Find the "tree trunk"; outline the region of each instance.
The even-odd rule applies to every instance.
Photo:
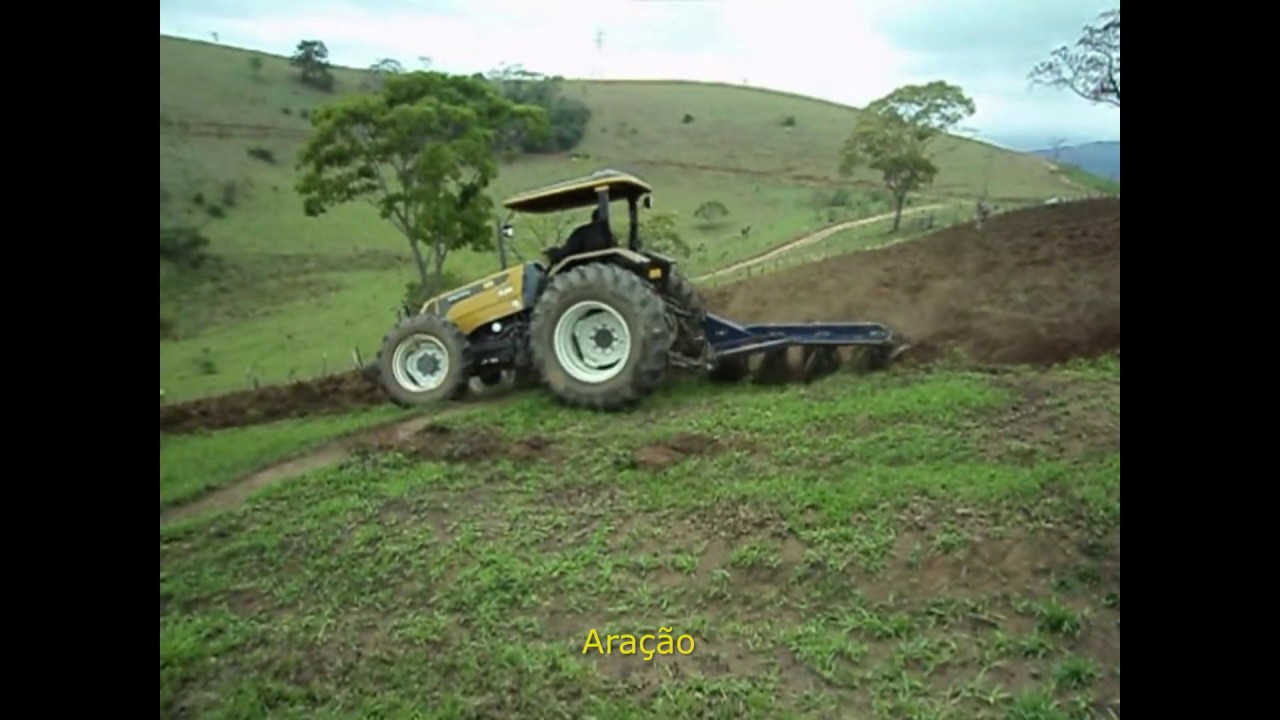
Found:
[[[897,233],[899,229],[902,214],[906,196],[906,192],[896,195],[896,204],[894,222],[891,233]]]
[[[448,253],[448,249],[442,241],[432,241],[432,280],[429,290],[429,296],[434,296],[444,291],[443,284],[443,269]]]
[[[418,241],[414,239],[410,239],[409,241],[415,260],[419,275],[420,282],[424,287],[427,283],[428,279],[426,262],[422,254]]]

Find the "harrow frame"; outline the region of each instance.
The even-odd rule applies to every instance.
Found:
[[[704,336],[711,349],[713,360],[742,357],[752,353],[778,351],[793,347],[837,347],[860,346],[888,349],[893,345],[893,333],[882,324],[869,322],[836,322],[774,323],[743,325],[708,312],[703,321]]]

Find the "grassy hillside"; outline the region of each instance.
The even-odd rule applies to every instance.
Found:
[[[292,188],[295,153],[307,132],[309,110],[344,93],[360,91],[361,72],[339,69],[333,95],[302,86],[286,59],[199,42],[160,37],[160,134],[161,223],[199,225],[217,259],[199,271],[178,272],[161,264],[161,307],[176,324],[176,339],[160,341],[161,385],[171,399],[241,388],[253,380],[272,382],[318,374],[348,363],[353,347],[372,353],[414,273],[404,239],[364,206],[345,208],[318,219],[307,219]],[[532,185],[609,166],[637,171],[656,185],[658,209],[676,211],[690,245],[699,248],[685,264],[696,274],[751,256],[787,239],[837,221],[887,211],[886,197],[870,183],[852,187],[846,198],[834,198],[835,155],[849,128],[852,109],[801,97],[740,87],[670,82],[620,83],[570,82],[566,90],[587,102],[595,114],[585,139],[574,154],[528,159],[506,166],[491,191],[496,198]],[[1069,194],[1076,187],[1035,158],[956,138],[943,147],[941,175],[930,194],[967,199],[983,193],[1011,201]],[[462,253],[450,260],[458,277],[472,277],[497,269],[496,257]],[[712,198],[725,203],[731,214],[715,228],[696,227],[691,211]],[[547,225],[518,224],[517,245],[529,256],[550,242]],[[263,60],[257,71],[249,63],[255,55]]]
[[[1075,166],[1084,171],[1118,183],[1120,179],[1121,150],[1119,142],[1094,142],[1071,146],[1067,146],[1055,149],[1050,148],[1033,151],[1036,155],[1055,160],[1058,164]]]
[[[1090,193],[1106,195],[1118,195],[1120,191],[1120,183],[1082,169],[1072,164],[1057,164],[1055,170],[1063,178]]]
[[[1094,188],[1107,193],[1119,193],[1120,181],[1120,142],[1095,142],[1073,146],[1036,150],[1032,154],[1051,160],[1060,167],[1065,175],[1083,186]]]

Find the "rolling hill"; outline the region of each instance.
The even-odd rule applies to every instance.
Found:
[[[1120,142],[1093,142],[1072,146],[1061,147],[1056,150],[1050,148],[1033,151],[1033,154],[1053,160],[1056,153],[1056,163],[1063,165],[1073,165],[1084,171],[1118,183],[1120,179]]]
[[[175,399],[318,375],[350,366],[353,347],[368,357],[398,308],[414,271],[404,239],[365,205],[345,208],[317,219],[306,218],[293,188],[293,160],[308,131],[308,112],[342,94],[361,91],[362,71],[335,67],[337,86],[330,94],[301,85],[287,59],[213,44],[160,37],[160,116],[161,226],[192,225],[209,239],[213,260],[197,271],[161,265],[161,387]],[[836,154],[857,110],[809,98],[752,88],[684,82],[569,82],[564,92],[582,99],[594,114],[583,141],[572,153],[526,158],[504,166],[490,193],[497,198],[522,188],[610,166],[639,173],[658,188],[656,209],[677,212],[680,228],[695,251],[684,263],[694,275],[749,257],[787,239],[837,221],[886,211],[887,199],[871,177],[862,177],[845,203],[834,199]],[[914,205],[941,199],[967,204],[983,193],[1009,205],[1080,192],[1080,185],[1036,157],[961,138],[949,138],[940,148],[941,171],[933,188]],[[456,253],[450,272],[463,280],[498,268],[493,255]],[[517,247],[528,257],[553,240],[548,224],[517,223]],[[691,213],[702,201],[723,201],[730,213],[725,222],[709,228],[695,225]],[[172,323],[165,339],[164,318]]]

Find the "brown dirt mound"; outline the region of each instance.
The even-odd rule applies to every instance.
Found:
[[[348,412],[385,403],[389,400],[383,389],[356,371],[285,385],[269,386],[186,402],[160,406],[160,432],[187,433],[272,422],[295,417]]]
[[[437,423],[429,423],[420,430],[405,437],[377,438],[362,445],[364,449],[374,451],[396,451],[421,460],[459,462],[477,462],[502,458],[520,461],[551,459],[557,456],[553,443],[547,438],[537,435],[509,441],[501,433],[486,427],[455,428]]]
[[[1120,345],[1120,200],[1101,199],[1024,209],[993,217],[980,230],[971,224],[950,228],[926,239],[843,256],[737,283],[706,293],[712,311],[740,322],[783,322],[862,320],[885,323],[913,347],[909,357],[926,361],[956,347],[982,362],[1048,364],[1117,351]]]
[[[723,449],[721,443],[714,438],[694,433],[681,433],[666,439],[658,443],[645,446],[636,450],[632,459],[636,466],[651,470],[660,470],[675,464],[689,457],[707,454],[713,454]]]

